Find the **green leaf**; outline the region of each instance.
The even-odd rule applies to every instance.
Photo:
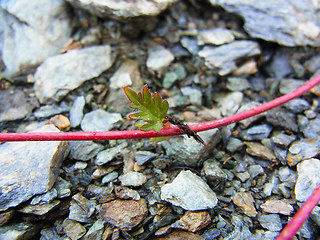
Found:
[[[129,115],[130,119],[138,120],[142,120],[146,122],[144,125],[139,126],[140,130],[147,131],[154,129],[156,132],[160,132],[162,128],[169,106],[168,102],[166,100],[162,100],[161,96],[157,93],[155,93],[153,98],[148,88],[145,85],[142,92],[137,93],[131,89],[124,87],[124,91],[127,97],[131,102],[130,107],[136,110],[141,111]]]

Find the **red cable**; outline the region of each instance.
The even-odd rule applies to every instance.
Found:
[[[38,133],[34,132],[26,133],[0,133],[0,142],[19,141],[57,141],[90,140],[134,139],[167,136],[181,135],[185,133],[177,127],[173,126],[169,128],[163,128],[159,134],[153,131],[148,131],[148,132],[138,130],[126,131],[89,132],[60,132],[56,133],[44,132]],[[320,74],[299,88],[294,91],[257,107],[241,113],[215,120],[198,124],[190,125],[191,129],[199,132],[220,127],[251,117],[279,106],[291,100],[300,96],[315,86],[320,82]]]
[[[320,184],[314,191],[313,193],[303,205],[296,213],[291,220],[280,233],[276,239],[277,240],[291,240],[295,235],[303,224],[305,222],[315,206],[317,205],[320,200]]]

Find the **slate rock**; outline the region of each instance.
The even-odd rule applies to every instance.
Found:
[[[241,150],[244,144],[243,143],[240,139],[231,137],[230,139],[229,137],[229,140],[226,149],[227,147],[227,150],[233,153],[237,151]]]
[[[263,39],[267,41],[272,41],[284,46],[308,46],[306,45],[316,46],[320,46],[320,41],[318,37],[320,32],[320,26],[317,20],[319,18],[317,14],[317,5],[314,1],[302,0],[295,1],[287,0],[280,0],[262,1],[258,3],[254,1],[240,0],[242,1],[218,0],[210,0],[210,3],[214,5],[218,5],[231,12],[241,16],[244,18],[244,27],[246,31],[251,37]]]
[[[34,112],[34,116],[38,119],[41,119],[51,117],[51,116],[63,113],[66,113],[70,111],[70,107],[64,102],[62,102],[58,105],[54,104],[50,104],[42,106]]]
[[[155,16],[159,14],[169,6],[178,0],[153,1],[155,0],[150,1],[142,0],[137,1],[127,0],[120,2],[116,0],[101,1],[95,0],[90,2],[90,3],[84,0],[67,0],[71,3],[78,7],[80,7],[102,18],[113,18],[119,20],[131,19],[136,17],[143,16],[143,17],[148,16]]]
[[[210,46],[206,46],[199,52],[199,56],[205,59],[205,63],[209,68],[218,70],[218,74],[222,76],[226,75],[237,69],[237,61],[249,58],[260,54],[261,52],[259,46],[256,42],[245,40],[239,40],[220,46],[216,47]]]
[[[217,94],[216,96],[216,100],[218,103],[218,107],[221,112],[222,115],[225,116],[229,116],[237,112],[238,108],[239,109],[243,99],[243,93],[238,91],[230,93],[226,94]]]
[[[60,100],[71,91],[78,87],[86,81],[99,76],[104,71],[111,67],[113,60],[111,54],[111,49],[109,45],[102,46],[95,46],[79,49],[72,50],[66,53],[47,58],[38,68],[34,76],[35,80],[34,89],[37,97],[41,103],[47,103]]]
[[[256,115],[246,119],[239,121],[240,126],[244,129],[251,125],[254,122],[262,118],[266,115],[266,113],[262,113],[257,115]],[[255,102],[253,101],[244,104],[238,109],[236,113],[240,113],[251,109],[257,107],[261,105],[259,102]]]
[[[90,219],[95,210],[96,205],[95,200],[89,200],[83,196],[79,193],[78,193],[73,196],[71,201],[70,203],[69,214],[68,218],[71,220],[78,222],[88,223],[92,222],[92,219]]]
[[[280,216],[277,214],[271,214],[265,215],[267,214],[262,214],[258,216],[258,220],[262,227],[268,230],[276,232],[276,231],[280,231],[282,229],[282,225]]]
[[[201,210],[213,208],[217,205],[217,198],[215,194],[207,184],[199,177],[190,171],[181,171],[177,177],[171,183],[164,185],[161,189],[161,199],[169,202],[174,205],[179,206],[187,210],[193,211],[197,210]]]
[[[261,158],[267,160],[271,161],[276,162],[276,159],[274,153],[268,148],[260,143],[254,142],[245,142],[243,143],[247,146],[246,151],[249,155]]]
[[[129,200],[123,200],[117,199],[107,203],[101,205],[99,212],[104,221],[113,225],[125,231],[129,231],[130,230],[144,220],[148,213],[147,203],[145,199],[141,198],[139,201]]]
[[[75,127],[79,126],[83,118],[83,111],[85,104],[85,100],[84,96],[78,96],[74,101],[71,109],[70,110],[70,117],[71,127],[75,128]]]
[[[43,194],[39,195],[37,195],[31,200],[30,205],[43,204],[47,204],[51,202],[56,198],[57,198],[58,194],[57,190],[55,188],[51,188],[49,191]]]
[[[271,140],[274,144],[282,148],[286,148],[294,141],[296,137],[293,135],[288,135],[284,133],[281,133],[277,135],[272,137]]]
[[[303,133],[306,138],[319,138],[320,132],[320,117],[317,117],[316,119],[308,121],[308,122],[303,130]]]
[[[53,200],[53,201],[49,203],[32,205],[28,205],[18,210],[18,212],[27,214],[31,214],[40,216],[45,214],[49,212],[55,210],[53,209],[57,209],[60,204],[60,200]]]
[[[316,139],[315,138],[311,139],[302,139],[294,142],[290,147],[287,156],[287,162],[289,166],[295,166],[295,165],[303,160],[307,159],[312,158],[318,154],[320,150],[320,139]]]
[[[255,202],[251,194],[246,192],[237,192],[233,198],[233,203],[241,208],[242,210],[247,216],[254,217],[257,215],[257,212],[255,208],[254,203]]]
[[[309,159],[308,159],[301,162],[297,165],[297,171],[298,175],[297,180],[295,187],[295,197],[297,201],[303,202],[307,200],[310,196],[312,193],[320,183],[320,160],[313,158]]]
[[[89,229],[85,235],[83,236],[82,240],[90,240],[101,239],[103,238],[104,228],[104,221],[102,219],[98,219]]]
[[[6,224],[9,220],[11,220],[14,215],[15,211],[12,209],[8,209],[10,210],[2,211],[0,213],[0,226],[2,226]]]
[[[185,231],[177,230],[175,230],[163,237],[152,238],[151,240],[182,240],[180,239],[187,240],[204,240],[204,238],[197,234]]]
[[[56,55],[69,40],[72,32],[73,26],[69,17],[68,11],[63,0],[58,0],[53,3],[49,0],[28,2],[28,1],[18,0],[20,1],[0,1],[0,27],[2,34],[0,41],[0,46],[1,58],[5,66],[4,72],[0,73],[9,76],[18,75],[24,72],[26,68],[34,67],[39,64],[49,56]],[[41,11],[34,11],[41,5]]]
[[[0,180],[0,193],[1,197],[0,204],[0,211],[3,211],[10,207],[14,207],[35,195],[44,193],[50,190],[55,182],[62,162],[69,153],[69,147],[67,142],[51,141],[53,142],[16,142],[4,143],[0,146],[1,170],[2,174]],[[36,130],[40,132],[59,132],[59,130],[52,125],[46,125]]]
[[[255,164],[254,165],[250,165],[248,168],[248,171],[252,179],[259,175],[260,174],[264,172],[264,171],[261,165]]]
[[[182,37],[180,41],[182,46],[186,49],[193,55],[197,55],[199,53],[200,49],[198,45],[198,43],[196,39],[189,37]]]
[[[248,80],[246,78],[238,77],[228,77],[227,80],[228,81],[226,87],[231,91],[242,91],[247,89],[251,87],[250,86]]]
[[[207,177],[214,177],[221,178],[227,180],[228,178],[227,174],[221,169],[219,165],[215,160],[211,159],[207,160],[206,160],[203,165],[202,174]]]
[[[282,94],[287,94],[293,91],[302,86],[302,85],[306,82],[301,80],[295,79],[281,79],[279,87],[279,92]]]
[[[265,68],[270,77],[280,79],[285,77],[292,73],[293,71],[290,61],[291,56],[287,53],[287,52],[279,50],[280,51],[276,51],[275,55],[272,58],[271,62]]]
[[[93,158],[103,149],[103,145],[95,143],[92,141],[71,141],[69,142],[70,150],[70,157],[73,159],[84,161],[87,161]]]
[[[103,177],[101,183],[104,184],[111,182],[118,178],[118,172],[114,171],[108,174]]]

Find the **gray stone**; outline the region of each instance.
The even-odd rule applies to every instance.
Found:
[[[70,157],[73,159],[85,161],[87,161],[93,158],[102,150],[103,146],[100,144],[95,143],[92,141],[71,141],[69,142],[70,148]]]
[[[304,136],[307,138],[319,138],[320,132],[320,117],[317,117],[317,118],[308,122],[304,130],[303,131]]]
[[[261,140],[267,138],[270,134],[273,128],[273,127],[267,124],[260,124],[262,125],[257,125],[242,131],[240,134],[243,140],[249,141],[256,140]]]
[[[169,72],[165,73],[163,80],[163,87],[167,89],[169,89],[178,79],[178,77],[176,73],[174,72]]]
[[[264,214],[260,214],[262,215],[258,216],[258,220],[262,227],[268,230],[273,231],[279,231],[282,229],[282,225],[280,216],[277,214],[270,214],[266,215]]]
[[[149,151],[137,151],[135,154],[135,160],[139,166],[141,166],[157,156],[158,155]]]
[[[118,172],[114,171],[108,174],[103,177],[101,182],[103,183],[101,184],[105,184],[113,181],[118,178]]]
[[[279,88],[279,92],[282,94],[287,94],[293,91],[302,86],[305,82],[301,80],[293,79],[282,79],[280,82]]]
[[[293,135],[289,135],[282,133],[281,133],[277,135],[272,137],[271,139],[274,144],[282,148],[286,148],[294,141],[296,137]]]
[[[250,85],[247,79],[246,78],[236,77],[228,77],[227,79],[228,81],[226,87],[231,91],[242,91],[246,89],[250,88]]]
[[[58,177],[53,187],[57,190],[57,196],[58,198],[62,198],[70,196],[71,192],[70,187],[71,189],[71,184],[67,181],[59,177]]]
[[[320,226],[320,208],[319,206],[315,206],[311,213],[310,217],[314,223],[316,223],[317,226]]]
[[[68,41],[70,37],[73,28],[64,1],[60,0],[53,2],[49,0],[37,1],[26,1],[21,0],[17,1],[0,1],[0,33],[1,31],[0,46],[1,57],[5,67],[4,71],[0,75],[17,75],[27,68],[32,67],[39,64],[48,57],[58,53]],[[41,4],[41,11],[36,10]]]
[[[67,218],[63,221],[62,225],[63,231],[70,239],[75,240],[79,239],[83,236],[85,235],[86,231],[85,227],[84,227],[79,223],[75,221],[71,220]]]
[[[106,164],[107,163],[111,161],[118,155],[119,155],[124,148],[127,147],[127,142],[124,142],[112,148],[109,148],[98,153],[95,160],[95,164],[100,165]]]
[[[147,180],[147,177],[143,174],[139,172],[132,171],[120,176],[118,178],[121,182],[122,185],[127,186],[133,186],[135,187],[143,185]]]
[[[97,110],[92,111],[84,115],[84,117],[81,123],[81,129],[86,132],[103,131],[108,131],[114,128],[115,124],[116,124],[122,121],[122,117],[120,113],[110,113],[105,111],[101,109],[97,109]]]
[[[0,89],[0,122],[7,121],[12,121],[22,119],[30,116],[33,109],[38,105],[34,97],[30,96],[32,94],[28,94],[28,90],[18,87],[10,87],[6,89]]]
[[[288,167],[287,166],[285,167],[281,167],[279,170],[279,179],[288,187],[292,187],[296,184],[297,174],[296,172],[292,170]]]
[[[104,228],[104,224],[105,224],[103,220],[99,219],[90,227],[90,228],[85,235],[86,236],[83,236],[82,240],[88,240],[101,239],[103,238]]]
[[[259,175],[260,174],[264,172],[264,169],[259,165],[251,165],[248,167],[248,171],[252,179]]]
[[[231,137],[229,140],[226,149],[227,147],[227,150],[233,153],[237,151],[241,150],[244,144],[243,143],[240,139]]]
[[[246,181],[250,178],[250,174],[246,171],[247,172],[242,172],[234,174],[238,177],[236,178],[238,178],[242,181],[240,182],[245,182]]]
[[[39,240],[48,240],[52,239],[57,240],[67,240],[63,237],[60,237],[58,233],[57,232],[55,227],[51,227],[49,228],[45,228],[40,231],[41,236]]]
[[[133,60],[125,60],[127,61],[123,62],[117,70],[110,79],[110,88],[113,89],[119,89],[128,86],[136,85],[142,81],[140,75],[138,62]]]
[[[83,196],[79,193],[77,193],[77,194],[73,196],[71,201],[70,204],[69,210],[69,214],[68,218],[75,221],[80,222],[87,223],[91,223],[92,221],[91,217],[95,210],[96,205],[95,200],[89,200]]]
[[[275,108],[277,109],[274,109],[267,111],[266,116],[267,122],[271,124],[276,127],[280,127],[284,129],[287,129],[291,131],[296,132],[298,131],[298,126],[296,122],[296,118],[293,114],[282,109]]]
[[[198,43],[196,39],[188,37],[182,37],[180,41],[182,46],[186,49],[193,55],[197,55],[199,53],[200,49],[198,45]]]
[[[189,97],[190,102],[192,105],[201,106],[202,104],[202,93],[199,89],[186,86],[187,87],[183,87],[181,90],[183,94],[184,95]]]
[[[218,70],[218,74],[222,76],[226,75],[237,69],[237,61],[240,59],[246,59],[260,54],[260,50],[259,46],[256,42],[245,40],[240,40],[217,47],[206,46],[199,52],[199,56],[205,58],[205,64],[210,68]]]
[[[83,118],[83,111],[85,104],[85,100],[84,96],[78,96],[74,101],[71,109],[70,110],[70,121],[71,125],[70,126],[74,128],[80,125],[81,122]]]
[[[243,93],[241,92],[231,92],[233,93],[223,94],[217,94],[216,99],[218,102],[218,107],[220,110],[222,115],[225,116],[229,116],[237,112],[243,99]]]
[[[309,45],[316,46],[320,46],[320,41],[318,37],[320,32],[320,26],[318,22],[319,17],[318,17],[317,12],[318,6],[316,2],[307,0],[300,0],[296,1],[292,0],[281,0],[259,1],[261,2],[242,0],[242,1],[218,0],[210,0],[211,4],[215,5],[219,5],[229,11],[237,14],[243,17],[245,22],[244,27],[247,33],[253,37],[263,39],[267,41],[273,41],[286,46],[297,46],[295,45],[305,46]]]
[[[266,196],[271,196],[272,193],[277,193],[278,191],[279,184],[280,182],[278,176],[278,171],[276,171],[272,173],[268,183],[265,184],[264,187],[263,191]]]
[[[44,142],[17,142],[3,143],[0,147],[1,170],[2,174],[0,178],[0,193],[1,197],[0,204],[0,211],[4,211],[10,207],[14,207],[23,202],[26,201],[36,194],[43,194],[51,189],[57,177],[61,164],[69,152],[69,147],[67,142],[54,141],[50,142],[42,141]],[[36,130],[39,132],[59,132],[59,130],[52,125],[46,125]]]
[[[276,51],[276,53],[273,57],[271,63],[266,66],[266,70],[270,77],[276,78],[279,79],[283,78],[287,76],[293,72],[290,61],[291,56],[284,51],[278,50],[280,51]]]
[[[297,234],[297,235],[306,239],[312,239],[315,234],[317,230],[314,225],[313,221],[312,221],[309,219],[307,219],[303,225],[302,225]]]
[[[312,73],[316,73],[317,71],[320,67],[320,57],[319,55],[315,55],[312,57],[304,63],[305,68],[310,72]]]
[[[185,135],[181,136],[179,136],[172,138],[171,137],[168,141],[164,141],[161,143],[166,152],[167,155],[171,157],[184,162],[188,166],[194,166],[198,163],[196,163],[197,159],[195,157],[203,147],[204,146],[200,143],[196,142],[193,138],[189,138]],[[218,129],[213,129],[211,130],[198,133],[199,136],[206,142],[207,142],[214,138],[216,143],[218,143],[219,142],[221,138],[220,133]]]
[[[234,41],[235,38],[231,30],[220,28],[215,28],[213,29],[208,29],[199,31],[197,37],[198,44],[201,45],[207,44],[220,45]]]
[[[295,187],[295,197],[297,201],[305,202],[310,196],[312,193],[320,183],[320,160],[314,158],[310,158],[312,159],[305,160],[298,164],[297,167],[297,171],[298,175],[297,180]]]
[[[290,147],[287,156],[287,161],[289,166],[294,166],[301,161],[307,159],[311,158],[315,156],[319,153],[320,149],[320,139],[302,139],[298,141],[295,141]]]
[[[42,106],[34,112],[34,116],[39,119],[47,118],[61,113],[69,112],[70,108],[65,102],[62,102],[58,105],[53,104],[51,105],[46,105]]]
[[[178,0],[172,0],[156,1],[154,0],[150,1],[146,0],[138,1],[127,0],[123,1],[112,0],[102,1],[94,0],[89,2],[84,0],[67,0],[71,3],[78,7],[84,8],[95,15],[103,18],[108,17],[114,18],[118,20],[122,20],[129,19],[141,16],[156,16],[172,4]]]
[[[217,204],[217,198],[215,194],[211,189],[201,178],[190,171],[181,171],[177,177],[171,183],[164,185],[161,189],[161,199],[169,202],[174,205],[179,206],[187,210],[198,210],[209,209],[214,208]]]
[[[44,203],[33,205],[28,205],[22,208],[18,209],[18,212],[28,214],[38,215],[39,216],[47,214],[49,212],[55,210],[53,209],[57,209],[60,204],[60,200],[53,200],[52,202],[48,203]]]
[[[309,109],[310,105],[306,100],[300,98],[296,98],[284,104],[284,108],[285,107],[292,112],[296,114],[301,113],[306,110]]]
[[[219,165],[215,160],[211,159],[207,160],[206,160],[203,165],[202,174],[207,177],[216,177],[221,178],[227,180],[227,174],[221,169]]]
[[[251,125],[254,122],[262,118],[266,115],[266,113],[262,113],[257,115],[256,115],[246,119],[240,121],[239,123],[241,127],[242,128],[244,129]],[[251,109],[257,107],[261,105],[260,103],[252,101],[253,102],[246,103],[241,106],[236,113],[240,113]]]
[[[51,188],[48,192],[44,193],[45,194],[38,195],[34,197],[33,198],[30,203],[30,205],[43,204],[47,204],[54,200],[58,195],[58,193],[56,189],[55,188]]]
[[[98,76],[112,66],[113,60],[111,56],[111,47],[107,45],[104,46],[95,46],[79,49],[72,50],[66,53],[47,58],[38,68],[34,76],[35,80],[34,89],[37,97],[41,103],[47,103],[53,101],[60,101],[63,97],[86,81]]]
[[[173,54],[162,46],[160,45],[154,45],[156,46],[151,46],[148,50],[148,56],[146,64],[149,70],[153,72],[156,72],[158,76],[162,76],[170,64],[174,59],[174,58]]]
[[[9,225],[3,226],[0,229],[0,239],[6,240],[10,240],[29,239],[35,239],[38,233],[39,229],[39,227],[34,224],[28,223],[14,223]]]

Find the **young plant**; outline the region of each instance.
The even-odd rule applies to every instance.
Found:
[[[143,120],[146,124],[134,124],[141,129],[139,130],[146,131],[153,130],[156,132],[160,132],[163,127],[167,129],[170,125],[170,123],[177,126],[186,133],[188,137],[193,137],[197,141],[205,145],[206,145],[199,135],[195,131],[190,129],[190,127],[179,120],[167,115],[167,113],[169,106],[167,100],[162,100],[162,98],[156,91],[153,98],[148,88],[145,85],[142,92],[137,93],[131,89],[126,87],[123,88],[125,93],[127,97],[131,102],[130,107],[136,110],[141,111],[129,115],[129,118],[135,120]]]

